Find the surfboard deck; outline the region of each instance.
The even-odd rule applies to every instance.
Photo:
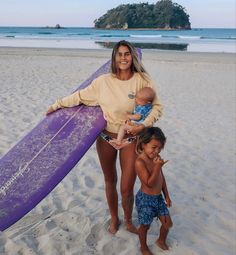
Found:
[[[100,133],[105,128],[106,124],[100,107],[90,107],[83,105],[74,107],[61,109],[47,116],[0,159],[0,230],[2,231],[8,228],[36,206],[40,201],[52,191],[55,187],[70,171],[78,162],[92,145]],[[86,88],[92,81],[100,75],[110,71],[110,62],[109,60],[76,89]],[[139,57],[142,52],[138,49]]]

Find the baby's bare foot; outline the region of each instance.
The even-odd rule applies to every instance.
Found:
[[[122,141],[120,141],[116,139],[115,140],[115,141],[118,146],[122,145]]]
[[[118,139],[113,139],[108,142],[114,147],[114,148],[118,150],[122,147],[122,143],[118,141],[116,140]]]
[[[169,250],[169,247],[168,246],[165,242],[158,240],[156,241],[156,245],[160,248],[164,250]]]

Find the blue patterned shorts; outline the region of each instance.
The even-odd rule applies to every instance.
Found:
[[[150,225],[155,217],[163,216],[165,215],[169,215],[169,212],[165,202],[163,198],[162,194],[156,195],[149,195],[144,193],[140,190],[139,190],[135,198],[135,203],[138,214],[138,216],[139,224],[146,225]]]

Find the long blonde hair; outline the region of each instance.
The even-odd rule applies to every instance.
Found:
[[[111,68],[112,74],[116,75],[118,72],[116,64],[116,55],[120,46],[124,46],[128,47],[132,57],[132,61],[131,70],[133,72],[138,72],[143,79],[147,81],[151,80],[150,79],[149,76],[142,63],[139,57],[138,56],[137,52],[133,45],[127,41],[123,40],[115,44],[115,46],[113,47],[111,63]]]

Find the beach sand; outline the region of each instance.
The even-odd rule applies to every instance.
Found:
[[[167,144],[161,155],[170,162],[163,168],[173,205],[170,211],[174,225],[168,235],[168,243],[171,247],[168,252],[161,251],[154,243],[159,232],[159,222],[154,221],[148,234],[148,243],[154,254],[185,255],[232,255],[236,253],[236,211],[235,140],[236,120],[235,105],[236,63],[234,54],[199,53],[148,51],[143,50],[143,63],[157,85],[158,94],[164,107],[163,117],[155,124],[162,128],[167,137]],[[105,197],[103,177],[94,144],[78,164],[50,194],[27,215],[7,230],[0,233],[0,255],[11,255],[136,255],[140,254],[138,237],[125,231],[123,223],[115,236],[108,233],[109,213]],[[55,99],[69,94],[111,57],[111,50],[77,50],[6,48],[0,48],[0,156],[4,155],[13,145],[42,119],[47,108]],[[138,225],[136,209],[133,213],[134,224]],[[120,216],[122,220],[123,213],[119,199]],[[135,194],[139,188],[138,179],[135,186]]]

